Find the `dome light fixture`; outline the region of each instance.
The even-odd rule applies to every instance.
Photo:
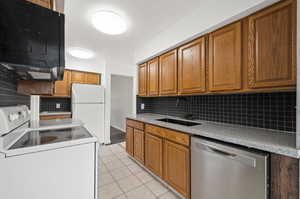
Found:
[[[71,56],[82,59],[89,59],[93,57],[94,57],[94,52],[93,52],[90,50],[78,47],[73,47],[68,50],[68,51]]]
[[[124,19],[119,15],[111,11],[97,11],[92,17],[92,23],[95,28],[101,32],[111,35],[118,35],[124,33],[127,29],[127,25]]]

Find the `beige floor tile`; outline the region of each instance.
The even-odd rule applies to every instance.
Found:
[[[138,186],[142,185],[142,183],[137,177],[133,176],[129,176],[129,177],[124,178],[116,182],[120,185],[120,186],[123,191],[126,192],[127,192],[133,189],[138,187]]]
[[[130,199],[155,199],[155,196],[151,193],[152,192],[148,189],[143,185],[141,186],[136,189],[131,190],[130,192],[126,193],[127,198]]]
[[[124,193],[122,191],[119,187],[117,183],[113,183],[111,184],[105,185],[100,188],[100,198],[103,199],[112,199]]]
[[[169,191],[165,186],[156,180],[153,180],[145,184],[155,195],[156,197],[160,196],[165,193]]]
[[[125,177],[127,177],[133,175],[127,167],[123,167],[110,171],[111,174],[115,180],[119,180]]]
[[[111,161],[107,163],[105,163],[105,165],[109,171],[119,168],[124,167],[125,165],[121,160],[117,159],[118,160]]]
[[[179,199],[179,197],[175,194],[171,192],[168,192],[159,197],[159,199]]]
[[[104,163],[101,163],[100,166],[100,172],[98,172],[103,174],[108,172],[108,170],[106,166],[105,167]]]
[[[105,156],[101,158],[104,163],[107,163],[113,161],[117,161],[118,159],[116,156],[112,155],[110,156]]]
[[[127,166],[134,164],[136,164],[134,161],[127,156],[128,157],[121,158],[120,160]]]
[[[110,184],[114,182],[114,179],[110,173],[106,173],[101,175],[100,173],[99,181],[100,179],[99,186],[103,186],[107,184]]]
[[[128,154],[125,152],[121,152],[114,154],[120,159],[128,157]]]
[[[140,172],[144,171],[141,167],[136,164],[131,164],[133,165],[129,165],[128,167],[130,171],[134,174],[136,174]]]
[[[119,196],[113,199],[127,199],[126,195],[125,194],[120,196]]]
[[[155,179],[148,173],[149,172],[143,171],[141,172],[137,174],[136,173],[136,177],[138,177],[138,179],[144,183],[146,183]]]

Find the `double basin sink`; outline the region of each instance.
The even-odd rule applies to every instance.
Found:
[[[168,118],[165,118],[161,119],[157,119],[157,121],[160,121],[169,123],[181,125],[186,126],[192,126],[201,125],[200,123],[192,122],[181,120],[172,119]]]

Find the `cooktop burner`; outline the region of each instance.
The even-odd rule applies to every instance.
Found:
[[[29,147],[41,145],[50,144],[61,142],[76,140],[80,139],[89,138],[93,136],[83,127],[73,127],[75,128],[70,128],[51,130],[36,131],[32,131],[28,132],[24,135],[14,144],[8,150],[15,149]]]

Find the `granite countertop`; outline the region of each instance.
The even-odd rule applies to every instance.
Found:
[[[69,112],[42,112],[41,111],[40,116],[50,116],[65,115],[70,115],[73,113]]]
[[[284,132],[273,130],[264,129],[244,126],[228,124],[213,122],[197,120],[191,122],[198,122],[202,124],[200,125],[189,127],[181,125],[157,121],[157,119],[170,118],[184,120],[180,118],[163,115],[145,113],[147,114],[138,114],[134,117],[129,117],[127,118],[155,125],[175,130],[194,135],[196,135],[214,139],[247,147],[261,150],[274,153],[296,158],[300,158],[300,150],[296,150],[296,134],[294,133]]]

